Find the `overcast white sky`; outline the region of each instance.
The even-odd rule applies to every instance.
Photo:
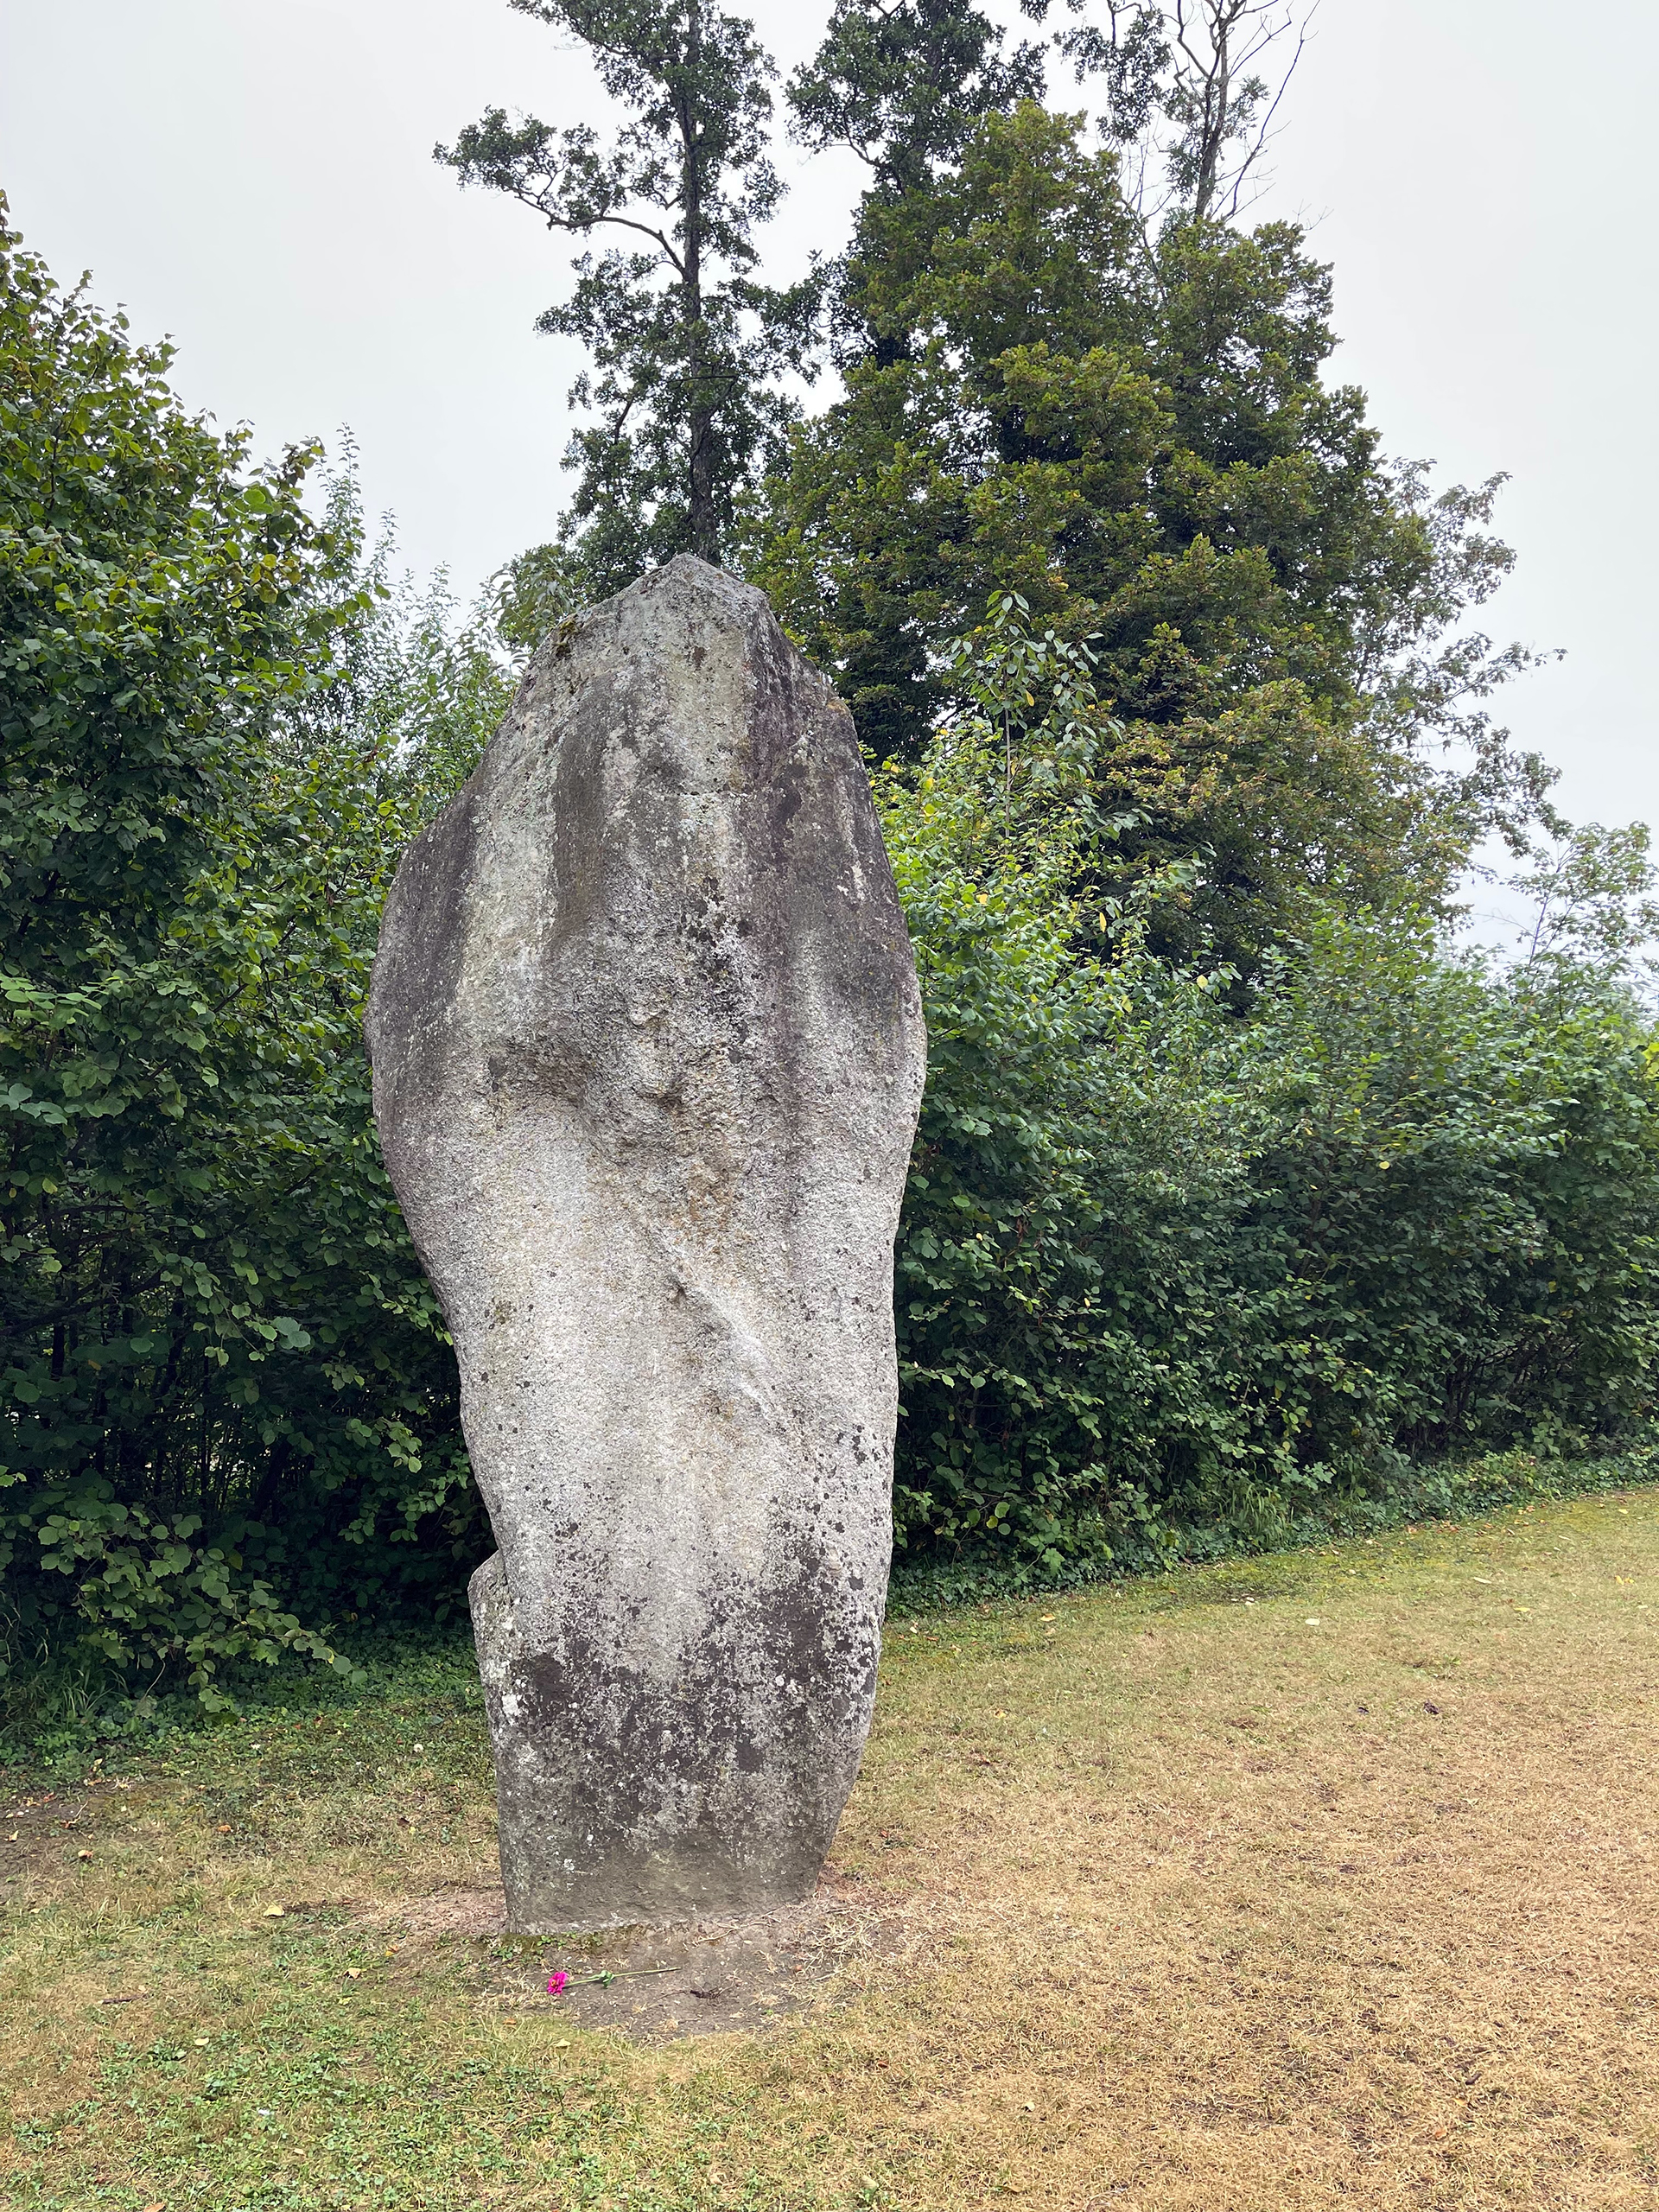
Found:
[[[505,557],[550,535],[559,505],[570,352],[532,334],[533,316],[562,290],[561,247],[523,209],[456,187],[429,149],[496,101],[563,121],[595,110],[591,76],[545,29],[484,0],[0,0],[0,172],[16,223],[64,278],[91,267],[98,297],[126,303],[138,333],[178,340],[180,389],[224,421],[248,417],[265,448],[349,423],[359,439],[371,502],[395,510],[406,556],[418,569],[445,563],[467,591]],[[1659,444],[1652,429],[1656,296],[1650,171],[1659,12],[1644,0],[1608,0],[1577,37],[1555,0],[1325,0],[1287,103],[1270,210],[1301,214],[1336,270],[1340,378],[1363,385],[1391,452],[1436,459],[1445,481],[1511,472],[1500,516],[1520,565],[1489,616],[1493,630],[1568,653],[1510,690],[1504,717],[1561,769],[1560,803],[1577,818],[1659,820],[1659,758],[1653,705],[1651,518],[1659,508]],[[774,231],[777,266],[839,244],[857,180],[851,160],[786,161],[796,188]],[[752,12],[785,69],[817,46],[829,0],[758,0]]]

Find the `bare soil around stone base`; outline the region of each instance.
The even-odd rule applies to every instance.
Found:
[[[541,1942],[505,1928],[495,1879],[489,1746],[463,1655],[409,1665],[365,1697],[218,1726],[156,1756],[35,1778],[0,1809],[0,2204],[50,2212],[1624,2212],[1659,2196],[1659,1497],[1639,1490],[1109,1590],[889,1624],[874,1736],[820,1893],[805,1906],[744,1923]]]
[[[372,1916],[378,1929],[397,1931],[407,1957],[466,1940],[481,1950],[480,1992],[509,2018],[614,2031],[638,2044],[764,2029],[830,2003],[856,1986],[853,1969],[897,1959],[920,1942],[912,1912],[895,1902],[884,1911],[830,1872],[811,1900],[762,1913],[666,1928],[622,1928],[568,1938],[526,1939],[511,1934],[500,1885],[441,1891]]]

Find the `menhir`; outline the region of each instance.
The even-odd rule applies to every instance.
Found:
[[[855,1777],[871,1715],[889,1556],[895,1385],[892,1244],[924,1078],[924,1039],[912,957],[849,713],[783,636],[760,593],[684,556],[602,604],[537,653],[515,705],[467,785],[403,860],[385,913],[369,1016],[376,1116],[391,1175],[457,1348],[466,1440],[499,1547],[470,1586],[496,1763],[509,1919],[527,1932],[762,1908],[810,1891]]]

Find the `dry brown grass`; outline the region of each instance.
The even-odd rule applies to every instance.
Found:
[[[81,1828],[48,1832],[7,1922],[0,2067],[25,2136],[0,2157],[4,2201],[58,2207],[386,2204],[963,2208],[1017,2198],[1068,2212],[1296,2212],[1312,2207],[1648,2207],[1659,2190],[1655,1697],[1659,1687],[1659,1498],[1636,1493],[1073,1599],[895,1626],[871,1753],[836,1852],[840,1904],[886,1933],[837,1976],[824,2007],[767,2030],[633,2046],[524,1993],[530,1958],[499,1956],[415,1899],[486,1879],[487,1778],[476,1719],[455,1719],[422,1755],[396,1703],[368,1721],[266,1732],[258,1802],[245,1784],[251,1732],[217,1739],[218,1767],[102,1793]],[[185,2054],[166,2073],[111,2056],[170,2036]],[[207,2100],[197,2075],[237,2053],[244,2085]],[[295,2087],[299,2060],[334,2068],[331,2106]]]
[[[984,2146],[976,2182],[984,2185],[1001,2131],[1015,2131],[1019,2181],[1037,2203],[1292,2208],[1352,2196],[1369,2204],[1650,2203],[1659,2113],[1655,2036],[1655,1630],[1659,1523],[1649,1497],[1529,1513],[1463,1532],[1288,1565],[1184,1578],[1175,1589],[1058,1606],[1052,1649],[1016,1630],[999,1656],[986,1638],[952,1665],[923,1660],[882,1732],[858,1834],[868,1858],[873,1811],[907,1819],[944,1866],[958,1967],[910,1992],[915,2037],[934,2051],[936,2127]]]

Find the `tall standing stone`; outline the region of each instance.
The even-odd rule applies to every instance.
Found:
[[[503,1873],[512,1925],[530,1931],[761,1908],[810,1891],[855,1777],[871,1715],[889,1554],[896,1381],[892,1302],[893,1242],[924,1075],[924,1039],[912,952],[848,712],[783,636],[760,592],[683,556],[594,609],[569,638],[544,645],[475,775],[399,867],[383,926],[369,1017],[376,1116],[393,1183],[456,1344],[466,1440],[499,1548],[473,1577],[471,1601],[498,1770]]]

